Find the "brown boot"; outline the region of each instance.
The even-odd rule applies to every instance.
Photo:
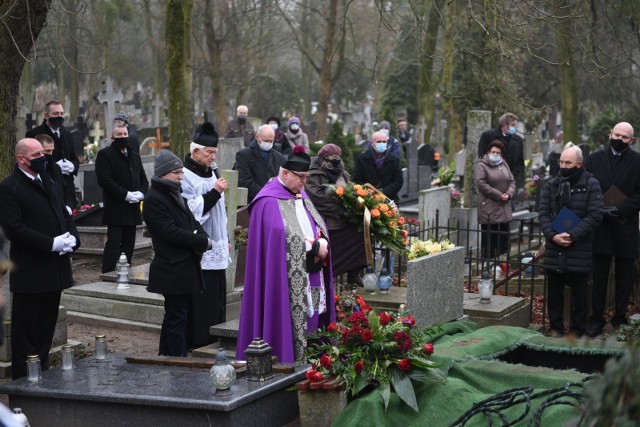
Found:
[[[356,269],[349,271],[347,277],[347,282],[350,284],[356,285],[358,287],[364,287],[364,285],[361,276],[360,278],[361,269]]]

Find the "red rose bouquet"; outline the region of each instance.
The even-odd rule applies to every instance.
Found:
[[[429,357],[434,351],[434,345],[426,341],[427,334],[432,334],[434,329],[417,330],[413,317],[402,313],[376,312],[367,305],[362,297],[356,294],[345,293],[335,298],[339,322],[330,324],[326,329],[317,331],[311,338],[307,351],[307,360],[314,366],[307,373],[307,378],[311,381],[320,381],[323,377],[336,376],[346,383],[346,390],[354,396],[371,383],[382,396],[386,409],[392,392],[396,393],[400,399],[417,412],[418,408],[412,381],[425,382],[431,381],[442,382],[445,378],[444,374]]]

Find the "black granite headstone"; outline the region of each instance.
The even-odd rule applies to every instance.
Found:
[[[98,183],[97,176],[95,170],[85,170],[84,173],[83,203],[91,205],[99,203],[103,201],[103,191]]]

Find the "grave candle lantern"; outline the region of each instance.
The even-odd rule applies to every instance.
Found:
[[[273,378],[271,361],[272,349],[266,342],[259,337],[257,337],[250,344],[245,351],[247,366],[247,370],[248,374],[247,379],[251,381],[264,381],[268,379]]]
[[[219,348],[216,356],[215,363],[210,370],[210,374],[213,384],[216,389],[216,395],[227,395],[232,393],[231,387],[236,378],[235,368],[231,365],[223,348]]]
[[[493,282],[490,280],[488,271],[483,271],[482,274],[481,279],[478,283],[478,289],[480,296],[480,303],[491,303],[491,297],[493,293]]]

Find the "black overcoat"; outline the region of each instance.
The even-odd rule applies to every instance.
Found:
[[[598,181],[588,172],[584,170],[581,176],[570,186],[570,202],[566,205],[562,203],[558,190],[561,183],[568,180],[558,175],[544,186],[539,206],[539,221],[541,230],[546,239],[544,257],[544,268],[559,272],[583,272],[587,273],[591,271],[593,244],[593,238],[596,230],[602,219],[602,212],[603,208],[602,195]],[[557,234],[552,228],[552,223],[557,214],[565,206],[572,210],[581,220],[577,226],[569,232],[573,243],[567,247],[562,247],[555,244],[552,239]]]
[[[389,198],[398,201],[398,193],[402,187],[403,183],[403,178],[400,160],[398,157],[392,154],[388,154],[384,161],[381,169],[376,168],[375,159],[370,148],[358,155],[352,175],[352,181],[361,184],[369,183],[384,193]]]
[[[279,169],[286,161],[286,157],[274,149],[270,150],[266,161],[262,158],[261,151],[257,143],[255,139],[249,146],[241,150],[236,153],[236,161],[234,169],[238,171],[238,186],[248,188],[248,202],[251,202],[264,185],[272,178],[278,175]]]
[[[54,141],[54,147],[53,158],[56,162],[64,158],[65,159],[71,161],[75,167],[72,175],[77,176],[79,165],[79,159],[74,149],[73,137],[69,131],[63,126],[59,127],[60,137],[56,137],[44,120],[44,122],[40,125],[35,127],[27,131],[25,136],[28,138],[34,138],[38,135],[45,134],[51,137]]]
[[[202,255],[208,248],[208,238],[206,233],[199,222],[195,220],[191,212],[186,205],[186,200],[181,197],[182,205],[170,194],[170,188],[165,184],[154,179],[144,202],[143,214],[146,225],[151,235],[155,255],[150,266],[148,291],[168,295],[176,295],[193,293],[199,291],[203,288],[203,280],[200,263]]]
[[[104,213],[102,223],[108,225],[138,225],[142,223],[142,219],[139,203],[130,203],[125,200],[127,192],[139,191],[146,195],[148,188],[148,181],[140,157],[136,152],[129,150],[127,157],[114,147],[110,146],[99,151],[96,158],[95,169],[98,182],[103,190]]]
[[[640,153],[629,149],[625,150],[616,161],[611,150],[608,146],[606,149],[594,152],[586,159],[585,166],[600,183],[602,193],[605,197],[607,192],[614,185],[626,195],[627,199],[617,206],[620,213],[619,220],[605,217],[596,231],[594,242],[594,254],[604,254],[624,258],[636,258],[638,254],[638,213],[640,209]]]
[[[0,222],[7,238],[11,242],[10,257],[15,266],[10,275],[10,291],[16,293],[42,293],[60,291],[73,285],[72,271],[69,254],[61,255],[57,252],[52,252],[54,237],[68,232],[76,237],[75,251],[80,245],[80,239],[74,221],[68,213],[52,179],[47,174],[41,174],[44,190],[17,167],[0,185]]]

